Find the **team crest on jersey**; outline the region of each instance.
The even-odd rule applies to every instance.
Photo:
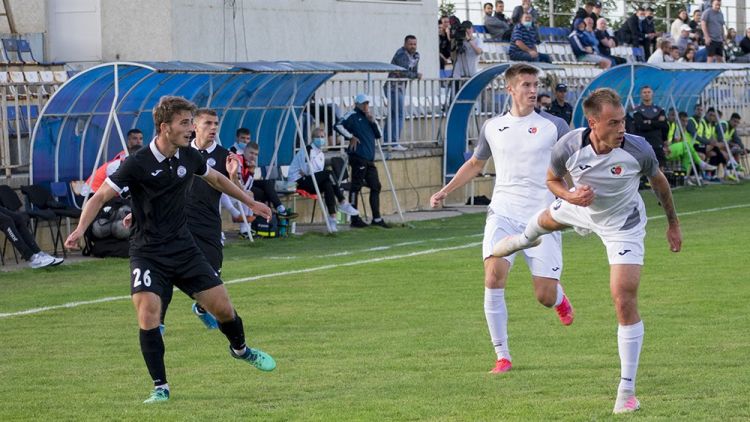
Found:
[[[210,167],[214,167],[216,164],[216,162],[214,158],[208,158],[207,163],[208,166]]]
[[[622,166],[620,165],[616,165],[612,167],[611,166],[610,173],[616,176],[620,176],[622,174],[623,170]]]
[[[181,178],[185,176],[187,172],[186,168],[184,166],[180,165],[177,169],[177,175]]]
[[[537,129],[536,127],[532,127],[528,129],[528,133],[532,134],[532,135],[537,133]]]

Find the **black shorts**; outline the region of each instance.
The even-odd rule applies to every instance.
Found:
[[[706,145],[705,145],[697,143],[693,145],[696,152],[705,154],[706,152]]]
[[[223,261],[223,245],[221,244],[221,240],[208,239],[198,235],[192,234],[196,244],[203,254],[213,269],[221,276],[221,269]]]
[[[175,286],[191,297],[196,293],[203,291],[222,284],[219,274],[212,267],[193,241],[187,246],[169,254],[154,254],[146,256],[131,256],[130,262],[131,270],[131,295],[143,291],[153,292],[161,297]]]
[[[724,55],[724,50],[723,43],[719,41],[711,41],[711,42],[706,48],[708,57],[715,56],[719,56],[723,57]]]

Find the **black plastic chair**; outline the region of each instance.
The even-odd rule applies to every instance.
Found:
[[[67,206],[67,205],[56,200],[53,196],[48,188],[40,185],[21,186],[21,191],[27,198],[29,205],[28,209],[34,211],[51,211],[55,216],[55,221],[57,229],[57,234],[54,238],[55,250],[57,254],[57,245],[59,241],[64,256],[66,256],[66,252],[63,246],[62,231],[61,226],[63,218],[72,218],[76,219],[80,218],[81,210]]]
[[[33,226],[32,232],[35,237],[40,220],[48,222],[50,237],[55,243],[55,249],[54,254],[57,255],[57,238],[53,232],[52,226],[57,222],[58,218],[55,213],[49,210],[43,210],[39,209],[35,210],[30,209],[26,210],[21,210],[23,204],[13,189],[6,185],[0,185],[0,205],[14,212],[20,212],[28,217]],[[6,242],[9,240],[6,237]]]

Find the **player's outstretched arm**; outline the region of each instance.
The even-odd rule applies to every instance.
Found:
[[[660,170],[656,175],[648,179],[666,215],[668,223],[667,234],[667,239],[672,252],[679,252],[681,248],[682,237],[680,228],[674,205],[668,180]]]
[[[484,167],[486,160],[480,160],[473,156],[469,160],[464,163],[450,182],[439,191],[432,195],[430,202],[431,206],[435,208],[446,198],[449,193],[463,186],[475,177],[479,175]]]
[[[103,205],[115,197],[118,193],[106,183],[103,183],[97,191],[86,203],[84,207],[76,229],[71,232],[65,242],[64,246],[68,249],[76,249],[78,246],[78,242],[85,232],[88,227],[95,219]]]
[[[210,167],[207,175],[202,178],[215,189],[224,193],[244,203],[252,210],[254,214],[269,220],[271,217],[271,211],[269,207],[262,203],[256,201],[222,174]]]

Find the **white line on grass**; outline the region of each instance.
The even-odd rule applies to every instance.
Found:
[[[343,267],[347,267],[405,258],[447,251],[463,249],[478,246],[482,242],[473,242],[466,244],[449,247],[429,249],[405,254],[387,256],[334,264],[260,275],[226,281],[225,284],[233,284],[283,276],[322,271]],[[21,311],[6,313],[0,313],[0,318],[6,318],[40,313],[53,310],[76,307],[85,305],[103,303],[114,301],[130,299],[130,296],[115,296],[86,301],[71,302],[63,304],[29,309]],[[684,216],[750,207],[749,203],[730,206],[691,211],[677,214],[681,217]],[[419,241],[403,242],[391,246],[419,244],[430,241],[454,239],[464,237],[477,236],[479,235],[469,235]],[[656,216],[648,217],[649,220],[665,218],[664,214]],[[364,251],[373,250],[383,250],[382,247],[365,249]]]

